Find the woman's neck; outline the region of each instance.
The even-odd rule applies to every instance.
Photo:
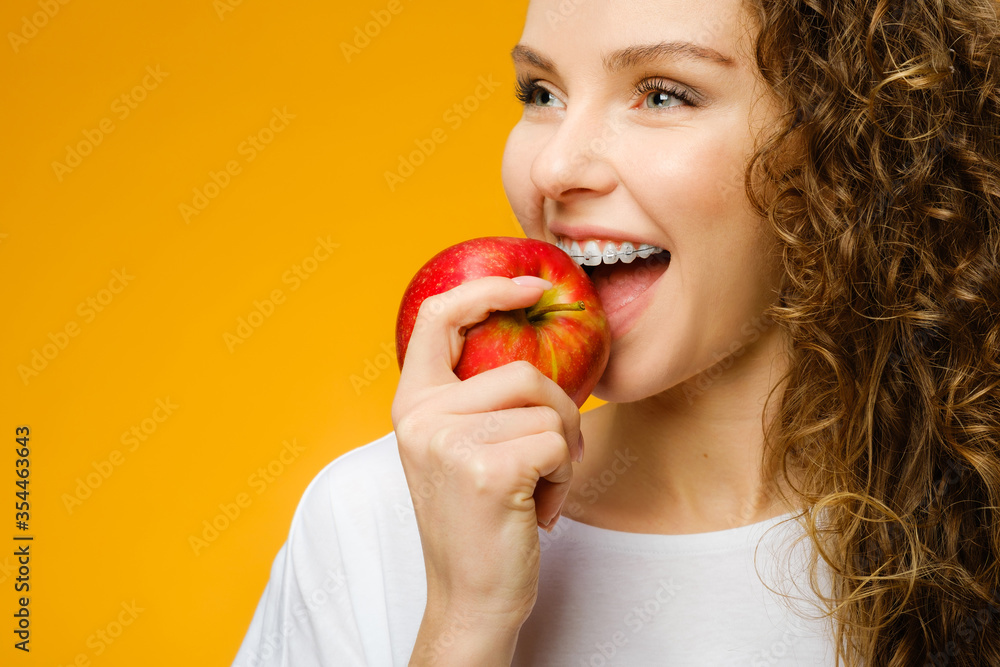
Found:
[[[697,377],[660,394],[633,403],[607,404],[582,415],[587,452],[583,463],[575,465],[572,490],[564,514],[584,523],[630,532],[678,534],[723,530],[758,522],[795,509],[780,501],[775,481],[766,479],[761,470],[764,442],[764,408],[768,392],[785,370],[780,352],[781,339],[776,335],[764,338],[738,358],[720,362],[711,381]],[[775,392],[767,411],[771,417],[781,392]]]

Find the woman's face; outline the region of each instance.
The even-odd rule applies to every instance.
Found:
[[[671,388],[724,361],[725,355],[741,356],[753,344],[774,332],[761,322],[761,313],[774,299],[780,274],[778,258],[763,221],[753,214],[746,201],[742,176],[758,129],[775,127],[778,105],[765,97],[750,55],[753,35],[739,0],[551,0],[532,0],[521,40],[512,54],[526,111],[509,136],[503,162],[503,180],[509,201],[527,235],[588,253],[594,263],[594,251],[620,260],[589,268],[608,315],[613,337],[611,361],[594,394],[613,402],[635,401]],[[642,243],[665,250],[642,259]]]

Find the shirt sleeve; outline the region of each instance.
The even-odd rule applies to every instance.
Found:
[[[329,470],[324,470],[306,489],[293,517],[289,535],[273,562],[270,577],[232,667],[285,667],[364,666],[367,662],[347,581],[332,499]]]

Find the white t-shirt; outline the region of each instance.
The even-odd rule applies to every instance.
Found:
[[[834,665],[832,633],[816,607],[800,601],[813,599],[801,564],[803,551],[788,547],[802,529],[780,517],[753,525],[715,532],[685,535],[636,534],[603,529],[562,517],[551,534],[538,529],[542,547],[537,604],[520,631],[513,665],[583,667],[664,665],[733,667]],[[426,581],[419,533],[393,433],[331,461],[308,486],[292,520],[289,538],[275,557],[272,572],[232,667],[334,667],[408,665],[426,602]],[[801,600],[793,603],[766,590],[754,570],[754,545],[771,526],[757,552],[757,570],[770,585]]]

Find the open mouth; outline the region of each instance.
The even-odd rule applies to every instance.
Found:
[[[609,316],[627,306],[640,297],[645,292],[666,272],[670,262],[670,253],[665,251],[627,264],[601,264],[590,267],[584,267],[592,280],[605,311]]]
[[[665,249],[647,244],[638,244],[595,239],[579,241],[557,237],[556,245],[569,254],[577,264],[581,265],[593,281],[605,310],[609,315],[632,302],[656,282],[666,271],[670,263],[671,253]]]

